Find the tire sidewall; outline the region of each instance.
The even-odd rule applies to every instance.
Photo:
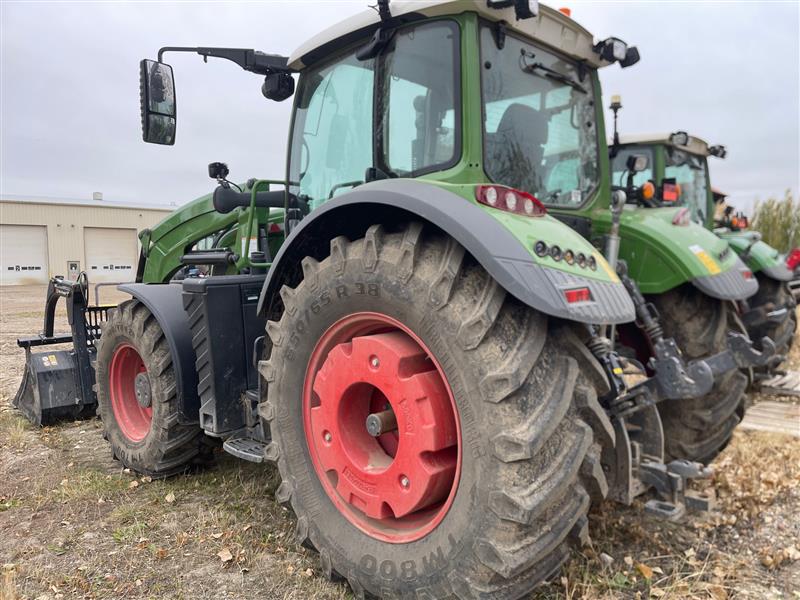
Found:
[[[407,284],[378,272],[326,273],[322,268],[319,279],[328,283],[299,293],[286,330],[293,333],[272,351],[283,359],[274,367],[282,371],[274,394],[279,399],[275,419],[271,424],[273,437],[285,453],[283,458],[292,481],[295,508],[299,517],[308,517],[310,539],[315,546],[330,549],[334,568],[347,576],[354,572],[377,593],[385,586],[395,590],[428,587],[440,594],[451,586],[446,583],[447,571],[465,559],[487,516],[479,478],[491,467],[482,451],[489,444],[480,425],[482,418],[481,395],[476,393],[482,373],[462,369],[465,351],[455,344],[457,325],[449,320],[444,311],[435,311],[418,299],[428,297],[429,285],[413,276]],[[317,342],[328,328],[343,317],[357,312],[377,312],[398,320],[415,333],[432,352],[447,379],[456,405],[461,437],[461,472],[455,497],[446,515],[434,530],[419,540],[399,544],[381,541],[364,533],[343,516],[331,501],[317,476],[305,438],[302,406],[305,370],[296,365],[306,365]],[[347,549],[360,548],[356,560],[348,556]]]

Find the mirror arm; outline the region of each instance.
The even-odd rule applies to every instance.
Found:
[[[208,57],[216,57],[226,59],[235,63],[243,69],[250,72],[262,75],[266,75],[277,72],[293,72],[288,66],[288,57],[273,55],[250,49],[198,47],[162,47],[158,53],[158,62],[163,62],[163,54],[167,52],[192,52],[201,55],[206,62]]]

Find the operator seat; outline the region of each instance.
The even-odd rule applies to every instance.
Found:
[[[543,154],[548,133],[547,129],[548,125],[547,118],[530,106],[519,103],[508,105],[501,118],[496,133],[487,137],[487,160],[493,167],[493,178],[499,183],[533,193],[540,189]]]

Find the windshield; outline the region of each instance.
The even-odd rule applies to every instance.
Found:
[[[705,161],[702,157],[672,148],[668,148],[666,156],[665,179],[673,178],[680,187],[680,195],[679,199],[682,204],[690,208],[692,219],[699,223],[705,223],[708,213],[708,185],[705,166]]]
[[[484,111],[484,159],[486,173],[493,181],[532,193],[545,204],[574,208],[582,204],[598,183],[599,177],[595,112],[590,78],[579,79],[577,65],[509,35],[502,50],[498,49],[492,29],[485,26],[481,30],[482,95]]]

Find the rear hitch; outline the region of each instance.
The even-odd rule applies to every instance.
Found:
[[[715,376],[723,374],[731,370],[767,366],[776,359],[776,345],[769,337],[763,337],[761,341],[761,351],[757,350],[750,339],[744,334],[733,332],[728,332],[727,342],[727,350],[708,358],[704,359]]]
[[[639,465],[638,476],[644,484],[653,488],[659,498],[645,502],[645,510],[648,514],[673,521],[679,520],[686,514],[687,510],[698,511],[709,511],[715,506],[714,497],[692,490],[688,490],[687,482],[691,479],[709,479],[713,473],[711,469],[700,464],[683,459],[675,460],[666,464],[648,459],[644,459]]]
[[[689,489],[688,481],[694,479],[706,479],[712,477],[713,471],[699,463],[682,459],[664,463],[664,435],[660,417],[655,405],[640,406],[636,412],[625,417],[617,417],[612,420],[616,439],[614,448],[604,449],[603,462],[609,481],[609,498],[628,505],[637,497],[652,490],[657,496],[645,502],[645,510],[648,515],[673,521],[681,519],[689,511],[707,511],[714,508],[715,499],[713,494],[706,494]]]

